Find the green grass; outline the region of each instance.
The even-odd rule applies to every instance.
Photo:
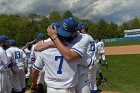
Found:
[[[126,41],[114,42],[107,42],[105,43],[105,47],[116,46],[122,46],[135,45],[140,45],[140,40],[135,40],[133,41]]]
[[[109,67],[108,71],[105,67],[102,67],[102,70],[105,77],[107,78],[108,82],[106,85],[103,85],[99,87],[102,90],[106,90],[119,92],[124,93],[140,93],[140,55],[115,55],[113,56],[107,56],[107,59],[109,63]]]

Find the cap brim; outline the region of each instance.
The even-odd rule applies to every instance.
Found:
[[[73,34],[72,33],[64,30],[62,26],[58,28],[57,33],[59,35],[65,37],[69,37]]]

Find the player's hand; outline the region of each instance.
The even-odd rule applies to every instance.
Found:
[[[52,26],[49,26],[47,29],[48,35],[52,38],[56,36],[57,36],[57,30],[55,26],[54,27],[53,29]]]
[[[37,93],[38,89],[38,85],[36,84],[32,84],[30,88],[31,92],[32,93]]]

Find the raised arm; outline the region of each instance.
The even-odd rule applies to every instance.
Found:
[[[48,48],[52,47],[56,47],[54,43],[55,42],[50,41],[48,42],[38,43],[34,48],[35,51],[40,52]]]
[[[55,44],[60,53],[62,54],[67,61],[71,61],[77,59],[75,58],[80,58],[81,56],[79,53],[66,47],[67,46],[64,46],[57,36],[57,30],[55,26],[53,30],[52,27],[48,27],[47,32],[48,30],[48,34],[53,40],[53,41]]]

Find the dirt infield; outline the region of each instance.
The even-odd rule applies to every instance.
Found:
[[[105,47],[106,56],[107,55],[117,55],[130,54],[140,54],[140,45],[133,45],[129,46],[124,46],[110,47]]]

